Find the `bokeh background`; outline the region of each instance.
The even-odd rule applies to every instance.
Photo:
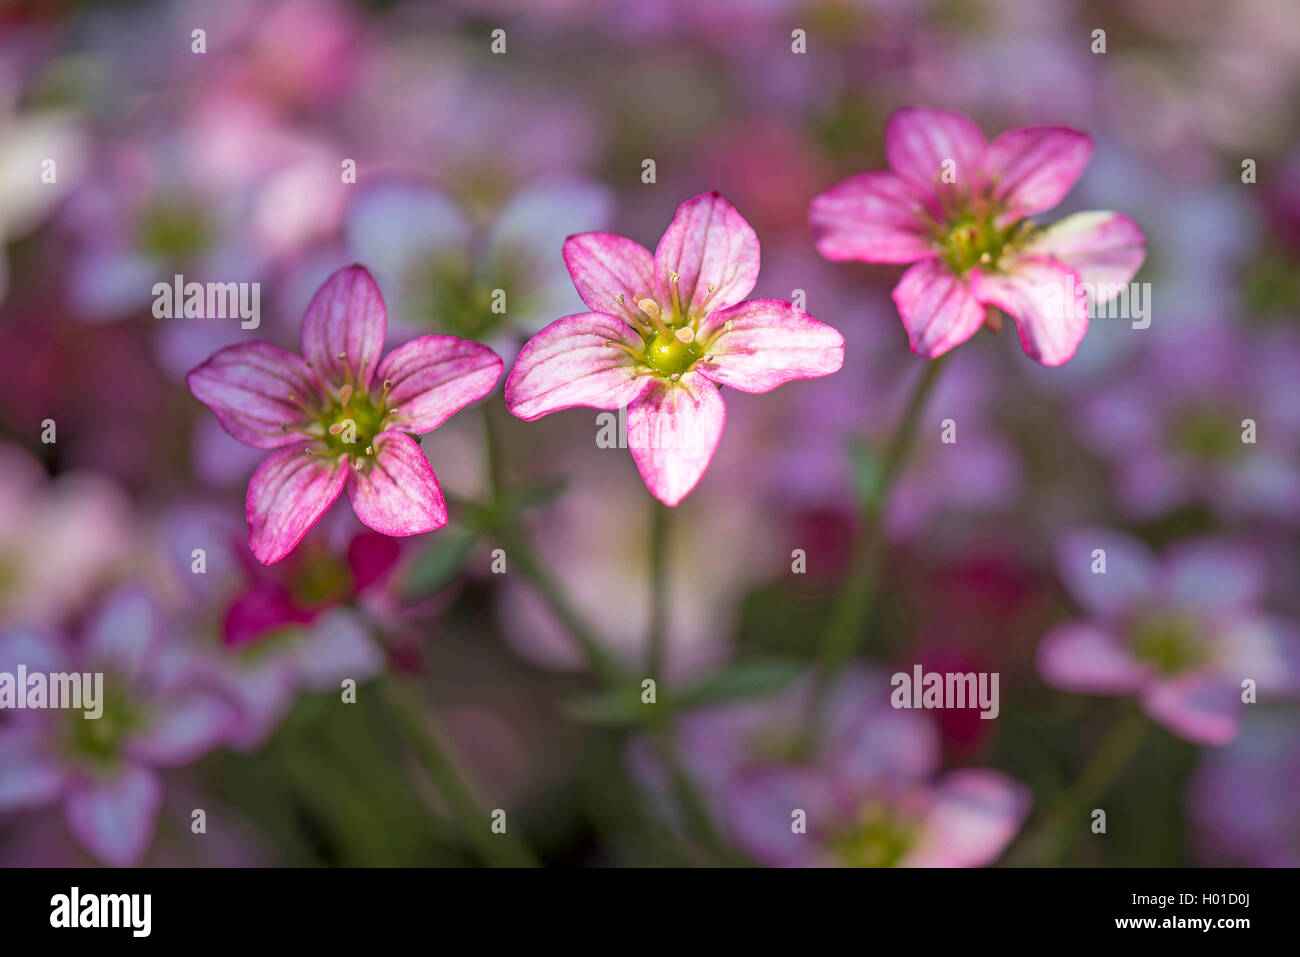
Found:
[[[1300,864],[1300,711],[1279,692],[1260,695],[1227,745],[1203,748],[1141,718],[1131,697],[1071,694],[1048,685],[1036,666],[1044,634],[1089,612],[1061,578],[1061,543],[1079,527],[1104,527],[1166,553],[1202,541],[1230,545],[1201,573],[1206,590],[1249,573],[1251,605],[1284,642],[1300,608],[1296,529],[1300,521],[1300,160],[1297,140],[1300,10],[1291,0],[1131,0],[1125,4],[1020,0],[684,0],[403,3],[318,0],[146,3],[0,2],[0,610],[6,661],[91,660],[98,648],[127,648],[131,683],[96,734],[0,712],[0,864],[472,864],[484,859],[402,728],[437,721],[483,812],[505,809],[511,833],[549,865],[784,863],[745,836],[750,776],[784,756],[772,740],[795,730],[801,679],[781,685],[812,660],[856,536],[867,535],[854,504],[920,370],[889,296],[900,268],[826,263],[814,253],[807,218],[810,199],[846,175],[883,166],[883,120],[910,103],[963,109],[990,135],[1021,124],[1073,124],[1094,136],[1096,155],[1060,211],[1122,210],[1146,230],[1152,324],[1096,319],[1075,359],[1058,370],[1036,366],[1011,335],[985,332],[959,348],[943,372],[884,518],[880,597],[854,676],[926,669],[1000,673],[1001,716],[982,722],[975,711],[858,715],[844,733],[902,761],[924,750],[923,777],[980,767],[1019,783],[1032,802],[1006,835],[990,836],[984,863],[1095,865]],[[640,661],[650,612],[649,498],[626,451],[599,447],[597,413],[581,408],[526,425],[509,417],[499,391],[422,441],[451,503],[448,528],[404,541],[371,534],[340,504],[284,564],[260,568],[246,549],[243,492],[261,453],[239,445],[185,389],[183,374],[222,345],[263,337],[293,348],[306,300],[332,269],[359,260],[379,278],[395,340],[437,330],[482,340],[510,360],[532,331],[580,308],[559,253],[567,233],[609,228],[653,247],[680,201],[717,188],[758,230],[764,263],[755,294],[789,299],[802,289],[808,312],[844,332],[849,352],[841,373],[758,397],[728,393],[728,428],[707,477],[674,515],[668,564],[668,685],[685,688],[742,663],[761,663],[668,728],[647,731],[606,698],[517,561],[494,574],[483,417],[496,429],[511,525],[590,629],[623,661]],[[155,319],[151,286],[180,273],[188,280],[261,282],[261,328],[243,331],[235,320]],[[670,740],[721,840],[704,840],[664,773],[652,740]],[[853,851],[819,834],[838,863],[895,863],[898,854]],[[1110,832],[1094,836],[1076,802],[1108,809]],[[1244,417],[1258,422],[1257,444],[1239,442]],[[122,743],[143,732],[166,740],[132,750]],[[57,181],[41,182],[41,160],[57,156]],[[508,290],[506,315],[491,312],[492,289]],[[944,418],[957,421],[957,444],[939,441]],[[359,682],[356,704],[340,703],[345,678]],[[792,550],[806,553],[806,574],[791,574]],[[791,52],[794,29],[806,30],[807,53]]]

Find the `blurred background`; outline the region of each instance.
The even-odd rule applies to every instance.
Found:
[[[63,715],[0,713],[0,864],[445,865],[493,863],[429,754],[454,755],[478,812],[505,811],[510,839],[557,867],[803,862],[763,839],[758,778],[779,765],[837,787],[850,760],[890,765],[832,800],[843,825],[814,834],[821,863],[904,863],[912,841],[966,842],[983,850],[945,862],[1089,865],[1300,864],[1300,710],[1286,699],[1300,596],[1300,150],[1296,140],[1300,10],[1291,0],[1134,0],[1121,4],[1016,0],[684,0],[401,3],[318,0],[144,3],[0,2],[0,672],[46,662],[109,672],[105,722],[89,733]],[[650,501],[627,451],[600,447],[597,412],[579,408],[529,424],[510,418],[499,391],[422,440],[449,500],[452,524],[430,535],[387,540],[337,505],[285,563],[262,568],[248,552],[242,500],[261,453],[231,439],[184,385],[184,373],[222,346],[261,337],[295,349],[304,306],[325,275],[353,261],[372,269],[388,304],[392,341],[439,331],[485,341],[510,361],[532,332],[581,308],[559,253],[566,234],[610,229],[653,248],[680,201],[717,188],[758,230],[764,262],[755,295],[793,299],[846,335],[843,371],[758,397],[727,392],[728,427],[710,471],[674,515],[668,559],[667,687],[697,689],[671,722],[648,729],[594,679],[515,549],[493,570],[503,521],[577,618],[621,662],[641,662],[650,613]],[[1074,125],[1095,138],[1095,157],[1060,210],[1116,209],[1146,230],[1151,326],[1098,318],[1068,366],[1046,369],[1025,358],[1013,334],[984,332],[956,351],[940,378],[880,528],[865,528],[856,504],[921,368],[889,297],[900,267],[826,263],[814,253],[807,218],[810,200],[846,175],[883,167],[882,128],[890,111],[914,103],[963,110],[989,135],[1025,124]],[[1043,637],[1095,612],[1068,579],[1070,534],[1092,526],[1165,566],[1201,547],[1200,588],[1248,578],[1231,602],[1271,652],[1258,703],[1242,706],[1227,744],[1205,747],[1144,716],[1134,696],[1075,694],[1038,668]],[[880,533],[886,542],[871,624],[842,689],[836,750],[788,749],[827,616],[857,537]],[[999,672],[1002,713],[879,711],[892,671]],[[154,316],[152,286],[185,280],[261,283],[261,324]],[[934,822],[952,774],[979,768],[1021,795],[1009,813]],[[491,499],[484,421],[496,434],[504,495]],[[1222,625],[1217,618],[1193,637],[1195,666]],[[1188,663],[1181,650],[1146,660],[1172,673]],[[1108,811],[1107,835],[1087,830],[1091,807]],[[1257,443],[1240,442],[1242,419],[1257,421]],[[509,293],[505,315],[490,309],[495,288]]]

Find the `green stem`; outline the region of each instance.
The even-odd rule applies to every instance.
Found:
[[[511,560],[536,590],[554,614],[566,628],[580,648],[592,672],[606,684],[620,686],[626,684],[627,676],[623,667],[605,650],[605,646],[569,601],[558,584],[544,568],[522,535],[512,528],[497,528],[497,538],[510,556]]]
[[[819,706],[827,687],[855,650],[875,604],[883,542],[882,517],[889,495],[914,442],[917,424],[947,358],[947,354],[926,363],[889,441],[873,486],[867,489],[861,504],[859,529],[847,570],[820,642],[818,656],[819,667],[814,689],[813,702]]]
[[[657,681],[661,678],[666,655],[667,612],[669,603],[667,565],[671,516],[670,509],[652,497],[650,544],[650,622],[647,643],[647,674]]]
[[[464,775],[459,769],[450,744],[430,713],[416,704],[406,691],[393,682],[388,685],[388,699],[405,737],[483,862],[494,867],[536,867],[539,863],[525,844],[513,835],[492,833],[490,818],[482,809]]]
[[[604,646],[564,595],[562,589],[546,570],[524,536],[510,524],[514,517],[503,518],[502,499],[504,494],[499,437],[489,403],[484,403],[483,408],[486,467],[489,485],[489,500],[496,537],[512,561],[536,590],[578,644],[592,671],[607,684],[622,684],[625,679],[623,669],[605,650]]]
[[[1063,796],[1052,811],[1044,816],[1035,834],[1021,843],[1019,851],[1008,859],[1009,863],[1039,866],[1046,862],[1060,861],[1069,852],[1083,824],[1083,814],[1108,793],[1140,749],[1150,730],[1150,724],[1143,714],[1134,709],[1121,718],[1084,768],[1074,787]]]
[[[504,486],[502,472],[499,435],[491,408],[492,402],[485,402],[480,406],[484,424],[485,460],[491,506],[499,507]]]
[[[707,804],[689,773],[678,758],[674,744],[674,723],[671,716],[659,726],[650,730],[651,741],[664,768],[668,773],[674,797],[684,813],[686,826],[719,862],[725,865],[741,865],[748,863],[732,849],[719,833],[712,820]]]

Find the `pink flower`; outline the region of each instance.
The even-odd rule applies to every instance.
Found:
[[[278,450],[262,462],[250,480],[246,508],[250,549],[263,564],[273,564],[290,553],[347,486],[348,496],[360,521],[390,537],[434,531],[447,522],[446,504],[431,465],[412,436],[433,430],[458,410],[490,393],[500,376],[503,361],[486,346],[448,335],[428,335],[409,341],[379,360],[387,329],[386,306],[367,269],[356,265],[336,271],[320,288],[306,310],[301,331],[303,357],[262,341],[225,347],[187,375],[192,394],[210,407],[228,433],[252,447]]]
[[[234,703],[195,670],[175,627],[144,588],[128,584],[110,593],[91,613],[77,637],[46,627],[9,627],[0,632],[0,671],[12,674],[24,666],[29,674],[102,673],[94,707],[4,711],[0,727],[0,814],[60,803],[69,829],[80,844],[105,863],[117,866],[136,865],[149,849],[163,800],[163,769],[189,765],[228,740],[238,721]]]
[[[857,174],[814,199],[810,216],[819,251],[830,260],[912,264],[892,292],[915,354],[934,359],[974,335],[986,321],[986,307],[998,307],[1015,321],[1026,354],[1047,366],[1059,365],[1071,359],[1087,329],[1089,307],[1112,298],[1134,275],[1144,259],[1144,234],[1133,220],[1114,212],[1080,212],[1043,228],[1027,218],[1056,206],[1077,181],[1093,150],[1090,136],[1068,127],[1025,127],[1004,132],[989,145],[972,119],[956,112],[911,106],[894,112],[885,126],[885,150],[890,169]]]
[[[1261,560],[1251,550],[1211,540],[1184,542],[1157,558],[1142,543],[1121,533],[1090,528],[1067,535],[1057,553],[1063,582],[1090,617],[1057,625],[1044,637],[1037,654],[1038,672],[1048,684],[1074,693],[1135,695],[1151,719],[1195,744],[1221,745],[1235,738],[1241,718],[1244,681],[1253,681],[1261,701],[1300,691],[1300,636],[1293,625],[1260,610],[1268,576]]]
[[[831,375],[843,364],[844,342],[839,332],[778,299],[741,301],[753,289],[759,270],[760,245],[753,229],[723,197],[711,191],[684,202],[653,253],[630,239],[610,233],[584,233],[567,238],[563,254],[578,293],[593,312],[564,317],[546,327],[524,346],[507,380],[504,393],[511,412],[526,421],[578,405],[607,410],[628,407],[627,442],[647,487],[661,502],[674,507],[694,488],[711,462],[727,418],[718,386],[723,384],[748,393],[763,393],[789,381]]]

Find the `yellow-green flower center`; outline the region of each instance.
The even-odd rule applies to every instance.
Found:
[[[625,351],[637,361],[641,373],[675,381],[692,369],[697,362],[711,359],[709,348],[717,337],[731,326],[730,322],[715,331],[706,339],[701,338],[701,323],[709,313],[708,307],[715,291],[714,284],[708,284],[709,295],[698,308],[683,307],[678,294],[678,275],[671,274],[672,291],[671,304],[662,304],[649,297],[633,297],[631,301],[620,295],[617,301],[641,336],[641,348],[637,349],[620,342],[607,340],[608,345]]]
[[[379,396],[373,396],[360,384],[364,369],[360,369],[355,377],[345,355],[340,354],[339,358],[344,363],[346,383],[335,391],[309,361],[308,365],[317,376],[322,404],[313,408],[292,392],[287,397],[306,415],[306,420],[298,425],[282,424],[284,431],[297,432],[317,441],[317,445],[306,450],[309,455],[349,456],[355,468],[362,469],[376,454],[374,442],[377,435],[395,425],[399,410],[387,404],[392,382],[385,379]]]
[[[102,712],[99,718],[87,719],[81,710],[70,710],[64,713],[63,751],[74,760],[105,766],[111,765],[120,757],[126,738],[144,726],[144,717],[130,699],[121,682],[112,675],[105,675],[103,690]]]
[[[686,373],[702,355],[701,351],[690,327],[681,327],[663,332],[657,332],[648,338],[645,344],[646,363],[661,375],[669,377]]]
[[[1033,230],[1032,223],[1022,220],[1000,229],[996,223],[995,210],[990,206],[965,212],[954,220],[938,230],[942,258],[951,270],[961,276],[976,266],[988,269],[996,269],[1000,260],[1021,247]]]
[[[1152,665],[1163,674],[1178,674],[1203,663],[1208,656],[1204,638],[1196,621],[1188,615],[1169,612],[1150,612],[1140,617],[1132,628],[1133,653],[1140,660]]]
[[[830,845],[836,858],[844,867],[896,867],[916,841],[916,826],[887,804],[873,802],[863,807],[854,823],[831,837]]]

